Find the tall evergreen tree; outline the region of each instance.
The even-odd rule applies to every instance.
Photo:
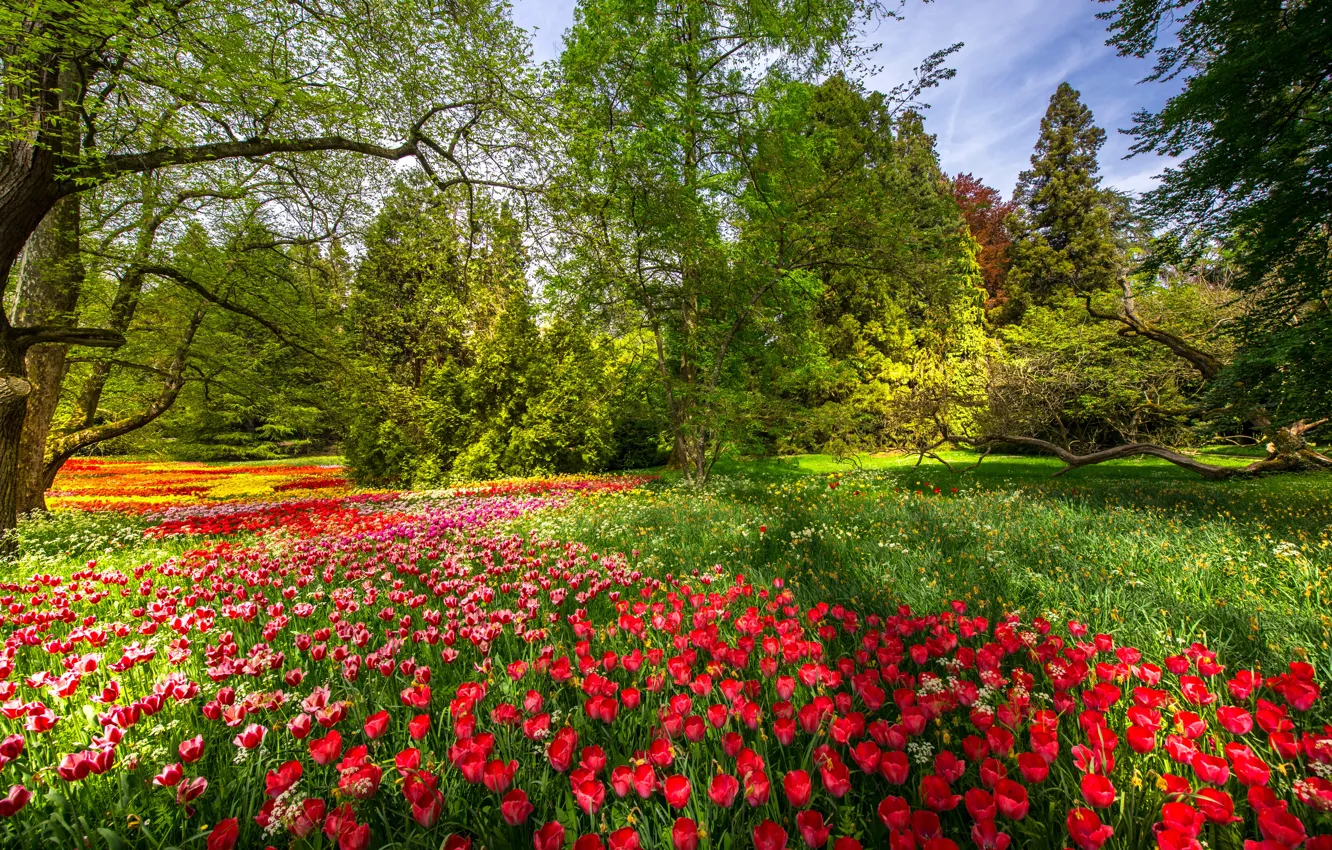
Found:
[[[1081,102],[1079,93],[1066,82],[1059,85],[1042,120],[1040,135],[1031,159],[1031,168],[1022,172],[1013,198],[1019,206],[1011,224],[1014,238],[1010,251],[1012,266],[1008,279],[1014,317],[1031,304],[1047,303],[1055,295],[1108,289],[1115,281],[1118,258],[1108,193],[1101,188],[1097,155],[1105,140],[1105,131],[1095,125],[1091,110]]]

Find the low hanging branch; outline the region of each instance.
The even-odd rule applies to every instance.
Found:
[[[1271,473],[1319,470],[1332,470],[1332,459],[1310,447],[1304,436],[1327,421],[1327,419],[1312,422],[1300,421],[1286,427],[1278,428],[1267,445],[1267,457],[1241,467],[1221,466],[1203,462],[1163,446],[1145,443],[1128,443],[1081,456],[1055,443],[1032,437],[1004,434],[987,435],[975,438],[946,434],[946,441],[989,449],[996,444],[1006,444],[1036,449],[1058,457],[1067,465],[1053,474],[1057,477],[1075,469],[1118,459],[1139,456],[1156,457],[1198,474],[1210,480],[1222,480]]]
[[[172,267],[157,265],[138,265],[135,270],[142,274],[153,275],[171,280],[187,290],[224,309],[250,319],[265,328],[280,341],[312,356],[318,356],[313,350],[292,339],[276,324],[256,312],[215,293],[185,273]]]
[[[192,344],[206,313],[206,307],[200,306],[193,315],[181,342],[167,368],[141,367],[162,375],[165,379],[159,396],[141,410],[118,419],[48,438],[43,473],[45,486],[49,489],[63,464],[82,449],[128,434],[155,421],[173,406],[185,384],[184,374]]]
[[[16,328],[11,331],[12,338],[22,351],[35,345],[52,343],[99,348],[119,348],[126,343],[123,335],[115,331],[96,328],[73,328],[57,326],[33,326]]]
[[[1136,298],[1129,278],[1121,272],[1122,301],[1120,313],[1103,313],[1093,306],[1090,292],[1080,292],[1089,315],[1100,320],[1117,322],[1125,326],[1118,332],[1125,336],[1140,336],[1165,346],[1173,353],[1193,366],[1204,380],[1211,381],[1219,375],[1224,365],[1216,356],[1193,345],[1178,335],[1162,329],[1142,318],[1136,310]]]

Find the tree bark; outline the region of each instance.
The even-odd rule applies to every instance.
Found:
[[[19,491],[17,473],[20,441],[27,405],[29,386],[23,375],[24,350],[15,340],[6,320],[0,330],[0,558],[13,551],[14,541],[6,535],[15,526]]]
[[[55,328],[73,328],[84,274],[79,245],[80,213],[78,196],[70,196],[60,201],[46,217],[26,246],[21,267],[15,326],[43,325]],[[59,402],[66,366],[68,344],[48,344],[31,346],[26,355],[26,374],[31,388],[19,446],[17,510],[22,513],[45,509],[43,472],[47,439]]]

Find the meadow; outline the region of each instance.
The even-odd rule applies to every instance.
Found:
[[[993,456],[965,475],[898,456],[848,462],[809,456],[725,465],[705,489],[685,485],[668,473],[496,481],[425,493],[353,490],[333,459],[241,466],[78,461],[55,483],[52,515],[24,522],[0,591],[0,792],[0,847],[289,848],[759,848],[1227,848],[1332,848],[1332,728],[1321,690],[1329,666],[1332,485],[1318,476],[1206,484],[1156,462],[1120,462],[1056,477],[1045,459]]]

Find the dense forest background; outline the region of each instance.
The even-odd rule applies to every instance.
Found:
[[[558,63],[537,68],[502,3],[466,1],[193,16],[170,4],[70,17],[54,7],[6,36],[5,208],[0,447],[11,505],[34,510],[62,462],[79,454],[146,454],[228,461],[339,451],[363,483],[423,486],[494,476],[672,465],[703,481],[719,455],[905,450],[929,457],[948,444],[1056,452],[1072,463],[1152,453],[1216,478],[1227,474],[1193,456],[1204,445],[1267,446],[1250,472],[1304,469],[1327,464],[1305,438],[1332,409],[1330,15],[1320,3],[1130,0],[1104,6],[1108,36],[1124,55],[1157,56],[1156,80],[1182,75],[1188,84],[1162,111],[1137,117],[1136,148],[1179,158],[1154,192],[1133,198],[1101,185],[1098,158],[1106,133],[1069,84],[1053,92],[1027,169],[1010,195],[976,175],[943,173],[925,119],[928,90],[951,76],[948,47],[923,60],[916,78],[885,94],[859,84],[859,26],[892,10],[871,2],[640,4],[583,0]]]

